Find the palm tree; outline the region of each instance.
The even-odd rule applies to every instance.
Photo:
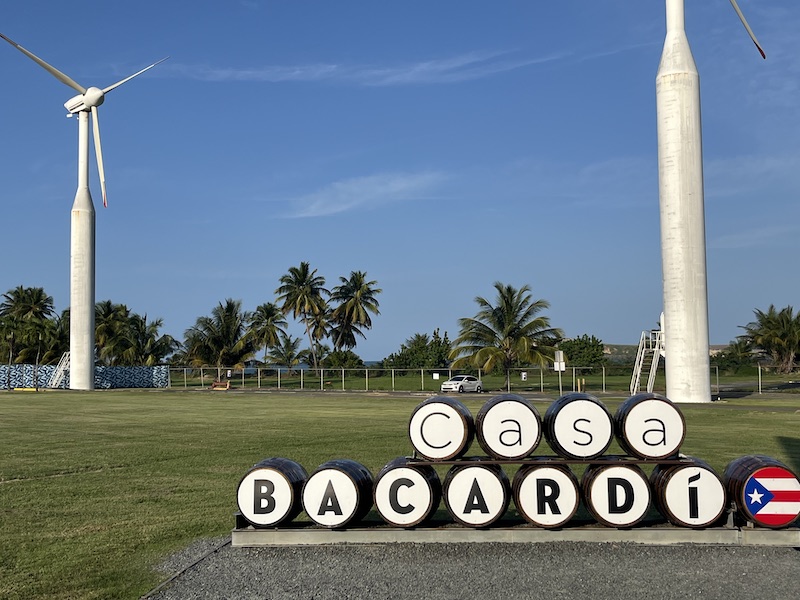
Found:
[[[45,293],[43,288],[19,286],[3,294],[3,301],[0,305],[0,316],[4,321],[4,328],[7,332],[6,337],[10,340],[13,335],[13,348],[17,362],[33,362],[42,344],[48,324],[49,319],[55,314],[53,303],[53,298]]]
[[[98,359],[106,365],[117,365],[120,357],[127,347],[126,337],[129,328],[131,313],[126,305],[113,303],[109,300],[96,302],[95,311],[95,339]]]
[[[299,318],[304,324],[312,352],[313,366],[316,371],[318,366],[312,335],[312,328],[315,318],[326,310],[327,304],[323,296],[331,294],[325,287],[325,278],[317,275],[317,269],[311,270],[308,262],[301,262],[299,267],[291,267],[288,272],[280,278],[281,285],[274,291],[278,296],[278,302],[282,304],[281,308],[284,314],[292,314],[293,318]]]
[[[563,335],[560,329],[550,327],[549,318],[538,314],[550,306],[546,300],[532,300],[529,286],[525,285],[518,290],[511,286],[495,282],[497,297],[495,305],[481,297],[474,298],[480,309],[474,318],[459,318],[460,334],[454,341],[454,347],[450,354],[454,368],[470,365],[488,372],[499,366],[506,373],[506,387],[510,386],[509,371],[512,367],[536,364],[543,366],[554,357],[554,345]]]
[[[782,373],[791,373],[794,369],[797,355],[800,350],[800,312],[795,316],[792,305],[778,310],[771,304],[766,312],[757,309],[753,310],[757,319],[742,328],[747,332],[742,337],[750,342],[765,354],[771,358],[777,370]]]
[[[252,338],[246,335],[249,314],[242,311],[240,300],[226,299],[224,304],[220,303],[213,310],[211,316],[199,317],[194,326],[185,332],[186,356],[190,363],[195,366],[212,365],[219,367],[226,366],[239,366],[254,354],[255,348]]]
[[[279,334],[286,334],[285,328],[287,324],[282,311],[276,304],[268,302],[258,306],[253,313],[249,327],[249,332],[256,346],[264,348],[264,362],[267,362],[267,352],[271,347],[276,346],[279,342]]]
[[[289,374],[293,374],[295,368],[300,362],[301,354],[298,350],[301,342],[301,338],[292,336],[282,332],[279,335],[279,342],[271,347],[268,355],[270,362],[278,366],[286,366]]]
[[[152,366],[164,363],[166,359],[179,345],[171,335],[159,335],[159,330],[163,325],[163,319],[158,319],[148,322],[146,315],[142,316],[133,313],[129,320],[128,330],[125,336],[127,347],[120,356],[119,364]]]
[[[0,305],[0,316],[12,316],[22,320],[42,320],[50,318],[55,314],[52,296],[47,295],[42,287],[28,287],[20,286],[3,294],[3,301]]]
[[[356,346],[356,335],[366,338],[361,329],[371,329],[372,324],[370,314],[376,315],[380,314],[378,301],[376,297],[382,290],[374,287],[377,281],[367,281],[366,273],[361,271],[352,271],[349,278],[340,277],[341,284],[333,288],[330,298],[333,302],[339,303],[333,311],[332,318],[334,325],[333,330],[335,338],[334,345],[334,350],[351,349]]]

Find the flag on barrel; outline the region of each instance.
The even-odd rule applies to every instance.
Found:
[[[775,466],[770,466],[758,470],[752,474],[745,484],[744,495],[747,510],[753,517],[755,521],[766,526],[777,527],[788,525],[800,516],[800,482],[789,470]]]

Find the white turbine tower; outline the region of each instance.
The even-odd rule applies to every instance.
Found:
[[[706,257],[699,79],[684,27],[684,0],[666,0],[666,37],[656,80],[660,214],[661,232],[667,397],[676,402],[710,402],[710,378]],[[729,0],[764,59],[764,53],[735,0]]]
[[[99,132],[98,108],[104,101],[106,93],[159,64],[163,59],[114,84],[103,89],[95,87],[85,88],[63,73],[0,33],[0,37],[37,63],[60,81],[77,91],[78,95],[67,101],[64,105],[69,112],[67,116],[78,115],[79,131],[78,156],[78,185],[71,213],[70,286],[70,389],[94,390],[95,312],[95,211],[89,188],[89,112],[92,114],[95,150],[104,206],[107,204],[105,178]]]

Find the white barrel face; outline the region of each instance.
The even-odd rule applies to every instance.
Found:
[[[703,527],[713,524],[722,514],[726,505],[726,494],[723,484],[715,474],[707,469],[694,466],[689,466],[676,469],[671,475],[663,491],[662,501],[672,517],[671,521],[676,521],[682,525],[690,527]]]
[[[445,490],[445,503],[451,515],[457,521],[470,527],[479,527],[488,526],[504,515],[508,506],[509,500],[507,485],[491,470],[480,467],[454,467],[459,470],[450,478]]]
[[[375,487],[375,503],[377,511],[387,523],[400,527],[408,527],[413,526],[428,518],[437,507],[433,505],[434,492],[431,488],[430,483],[418,470],[406,467],[399,467],[385,472],[378,480]]]
[[[341,527],[347,524],[354,516],[359,506],[359,491],[354,481],[347,474],[335,469],[323,469],[314,473],[308,480],[303,489],[303,506],[306,513],[315,523],[330,528]]]
[[[513,459],[522,458],[532,453],[538,445],[541,433],[541,426],[539,418],[526,404],[511,400],[497,402],[488,409],[480,422],[479,438],[486,452],[499,459]]]
[[[528,471],[515,491],[515,503],[518,509],[529,522],[542,527],[550,528],[562,526],[572,518],[577,510],[580,499],[577,481],[560,469],[549,467],[540,467]]]
[[[624,527],[633,525],[640,521],[646,514],[649,508],[651,499],[650,487],[648,481],[639,470],[619,466],[601,467],[592,482],[588,495],[590,510],[601,523],[619,527]]]
[[[409,428],[410,439],[415,450],[422,456],[430,460],[446,460],[462,453],[469,440],[469,430],[462,417],[461,413],[452,406],[443,402],[433,402],[420,406],[414,413],[410,421]]]
[[[609,447],[613,434],[613,423],[610,415],[604,407],[594,402],[587,400],[577,399],[566,403],[558,412],[553,423],[553,433],[558,444],[569,457],[582,458],[593,458],[602,454]],[[558,448],[554,448],[555,452],[560,453]]]
[[[255,468],[245,475],[239,485],[237,492],[237,501],[239,510],[246,520],[255,526],[271,526],[282,522],[292,510],[294,501],[298,501],[294,496],[292,487],[285,475],[278,470],[271,468]]]
[[[669,402],[655,399],[640,401],[632,407],[625,417],[623,427],[623,433],[625,440],[631,451],[641,458],[663,458],[677,454],[685,436],[685,424],[679,409]]]

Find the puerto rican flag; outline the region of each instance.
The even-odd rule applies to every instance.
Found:
[[[757,523],[772,527],[779,527],[788,525],[800,516],[800,482],[795,475],[786,469],[779,467],[766,467],[756,471],[746,482],[744,493],[745,504],[748,511]]]

